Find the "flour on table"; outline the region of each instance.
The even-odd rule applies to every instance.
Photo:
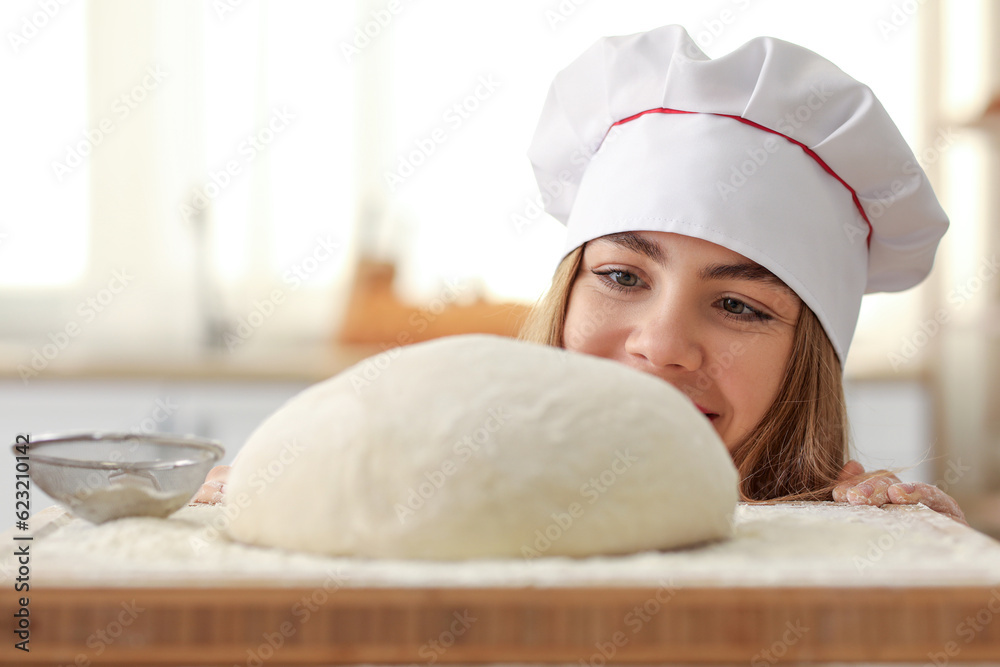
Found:
[[[883,509],[827,503],[788,503],[776,505],[740,505],[735,513],[733,539],[672,551],[646,551],[619,556],[513,558],[445,561],[333,557],[241,544],[224,536],[230,517],[223,506],[198,505],[185,507],[167,519],[141,517],[122,519],[98,525],[63,514],[49,524],[56,527],[32,544],[32,582],[47,586],[209,586],[244,585],[354,587],[461,587],[722,586],[871,586],[1000,586],[1000,543],[920,506]],[[0,585],[9,585],[18,568],[10,553],[0,561]]]

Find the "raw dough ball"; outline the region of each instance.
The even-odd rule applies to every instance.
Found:
[[[366,360],[292,398],[252,434],[231,471],[226,494],[233,538],[249,543],[335,555],[445,559],[608,554],[679,547],[727,536],[737,499],[737,474],[727,451],[709,422],[683,394],[662,380],[608,360],[494,336],[468,334],[391,350]]]

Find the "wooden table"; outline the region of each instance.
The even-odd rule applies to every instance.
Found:
[[[218,535],[227,520],[219,507],[188,507],[167,520],[135,519],[94,527],[53,508],[33,517],[30,607],[30,654],[13,650],[10,631],[0,654],[4,664],[231,665],[542,662],[600,666],[607,663],[730,662],[764,666],[787,661],[907,661],[921,664],[1000,661],[1000,543],[923,508],[859,508],[818,503],[739,507],[732,539],[694,549],[606,558],[511,560],[435,563],[327,558],[237,545]],[[5,590],[11,591],[16,568],[4,561]],[[12,596],[7,594],[4,613],[11,630]]]

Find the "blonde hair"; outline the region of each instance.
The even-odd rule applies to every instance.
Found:
[[[740,478],[740,492],[745,500],[829,500],[847,457],[849,434],[839,358],[817,318],[804,304],[794,330],[793,347],[781,386],[775,399],[760,421],[736,447],[732,453]],[[581,263],[584,245],[567,255],[558,266],[549,289],[528,316],[519,334],[521,340],[562,347],[564,326],[570,293]]]

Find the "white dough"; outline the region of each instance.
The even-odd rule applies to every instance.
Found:
[[[247,543],[334,555],[442,559],[493,557],[583,556],[680,547],[729,536],[737,497],[737,475],[730,456],[709,422],[684,395],[664,381],[612,361],[495,336],[467,334],[395,349],[364,361],[292,398],[250,436],[232,469],[226,491],[231,537]]]

